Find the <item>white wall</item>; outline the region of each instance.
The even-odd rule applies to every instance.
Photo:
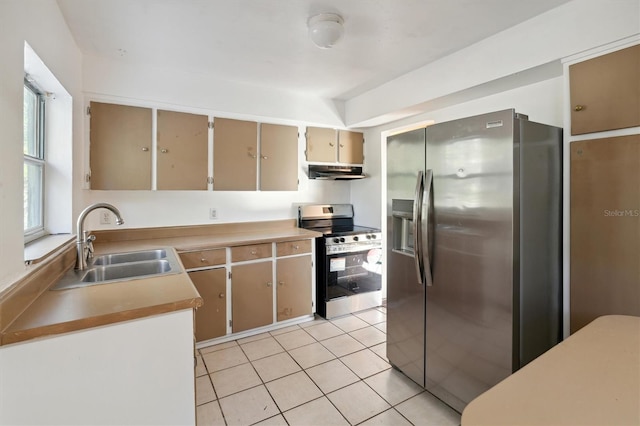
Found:
[[[25,40],[29,44],[73,98],[74,105],[78,108],[74,123],[74,135],[81,135],[82,127],[78,126],[81,108],[81,55],[54,0],[1,0],[0,5],[0,58],[0,126],[0,168],[0,292],[24,271],[23,256],[23,186],[22,119]]]

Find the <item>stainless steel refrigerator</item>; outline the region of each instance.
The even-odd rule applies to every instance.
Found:
[[[533,122],[511,109],[437,124],[387,138],[387,357],[394,366],[459,412],[473,399],[559,342],[561,338],[561,287],[562,129]]]

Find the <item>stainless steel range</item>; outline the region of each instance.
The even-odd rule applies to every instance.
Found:
[[[299,227],[322,233],[322,237],[316,238],[316,289],[317,313],[328,319],[381,305],[382,301],[381,287],[382,283],[382,236],[379,229],[354,225],[354,213],[353,206],[349,204],[324,204],[299,206]]]

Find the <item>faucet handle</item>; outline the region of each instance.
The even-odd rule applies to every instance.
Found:
[[[86,258],[89,259],[93,258],[94,249],[93,246],[93,242],[96,238],[95,235],[91,234],[92,235],[87,236],[85,241],[86,241],[87,254]]]

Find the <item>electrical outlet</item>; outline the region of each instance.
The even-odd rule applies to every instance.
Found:
[[[111,213],[108,211],[101,211],[100,214],[100,224],[105,225],[111,224],[112,222]]]
[[[216,220],[218,219],[218,215],[217,210],[216,208],[210,208],[209,211],[209,218],[212,220]]]

